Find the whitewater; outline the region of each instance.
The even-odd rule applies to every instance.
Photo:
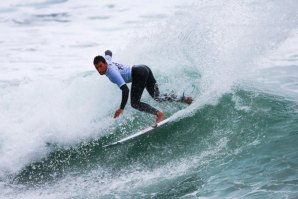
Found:
[[[298,4],[297,0],[273,1],[269,0],[227,1],[214,1],[200,0],[184,2],[177,0],[108,1],[48,0],[11,0],[0,2],[0,72],[0,198],[164,198],[298,198],[298,20]],[[123,138],[149,125],[154,121],[155,117],[133,110],[129,101],[121,117],[115,120],[112,115],[119,108],[122,92],[105,77],[99,75],[92,64],[94,56],[102,54],[108,49],[113,50],[113,61],[126,64],[146,64],[152,69],[162,92],[174,92],[178,95],[186,94],[193,96],[194,102],[189,106],[178,103],[156,103],[145,91],[142,99],[165,112],[168,116],[173,115],[174,121],[135,141],[106,150],[102,146]]]

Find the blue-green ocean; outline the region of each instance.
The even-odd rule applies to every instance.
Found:
[[[152,1],[104,0],[100,1],[56,0],[13,0],[0,3],[0,90],[0,198],[48,199],[153,198],[198,198],[202,199],[233,198],[253,199],[259,198],[298,199],[298,2],[294,0],[275,1],[201,0],[185,2],[177,0]],[[121,91],[104,76],[99,76],[92,63],[94,56],[103,54],[106,49],[113,50],[113,60],[125,64],[146,64],[151,68],[162,92],[173,92],[180,96],[184,93],[193,97],[194,101],[190,106],[176,102],[155,102],[145,90],[142,100],[163,111],[174,118],[171,122],[138,139],[113,148],[101,147],[128,136],[152,124],[156,118],[131,108],[130,100],[120,118],[114,119],[113,114],[119,107],[121,100]]]

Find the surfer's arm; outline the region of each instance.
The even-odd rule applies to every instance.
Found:
[[[106,50],[105,53],[105,57],[104,57],[107,63],[110,65],[112,64],[112,52],[110,50]]]
[[[129,90],[126,84],[122,85],[120,88],[122,91],[122,99],[121,104],[119,109],[115,112],[114,117],[115,118],[119,117],[119,116],[123,111],[128,99],[129,94]]]
[[[127,85],[125,84],[120,87],[120,88],[122,91],[122,100],[121,102],[120,109],[124,110],[122,109],[124,109],[126,104],[128,100],[129,93],[129,89]]]
[[[105,56],[109,55],[112,59],[112,51],[108,50],[105,51]]]

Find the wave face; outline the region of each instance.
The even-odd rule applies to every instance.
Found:
[[[1,5],[0,11],[3,16],[0,20],[0,27],[10,35],[0,34],[1,51],[5,56],[1,57],[0,96],[0,198],[294,198],[298,197],[298,144],[298,56],[297,1],[286,0],[282,2],[270,1],[199,1],[187,4],[178,1],[150,2],[127,1],[115,3],[104,1],[100,4],[92,1],[31,0],[25,3],[14,0],[8,5]],[[104,77],[99,77],[92,65],[92,57],[112,48],[115,61],[133,64],[147,64],[152,68],[162,92],[174,92],[181,96],[183,92],[194,97],[194,103],[189,106],[177,103],[156,103],[145,92],[143,100],[165,111],[167,115],[174,115],[174,121],[137,140],[117,147],[105,149],[101,146],[120,139],[149,125],[154,121],[153,117],[133,110],[128,104],[120,119],[115,120],[111,117],[119,105],[121,92]]]

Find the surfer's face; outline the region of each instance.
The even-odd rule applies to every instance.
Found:
[[[104,75],[107,69],[107,63],[102,62],[98,62],[95,66],[97,70],[100,74],[100,75]]]

